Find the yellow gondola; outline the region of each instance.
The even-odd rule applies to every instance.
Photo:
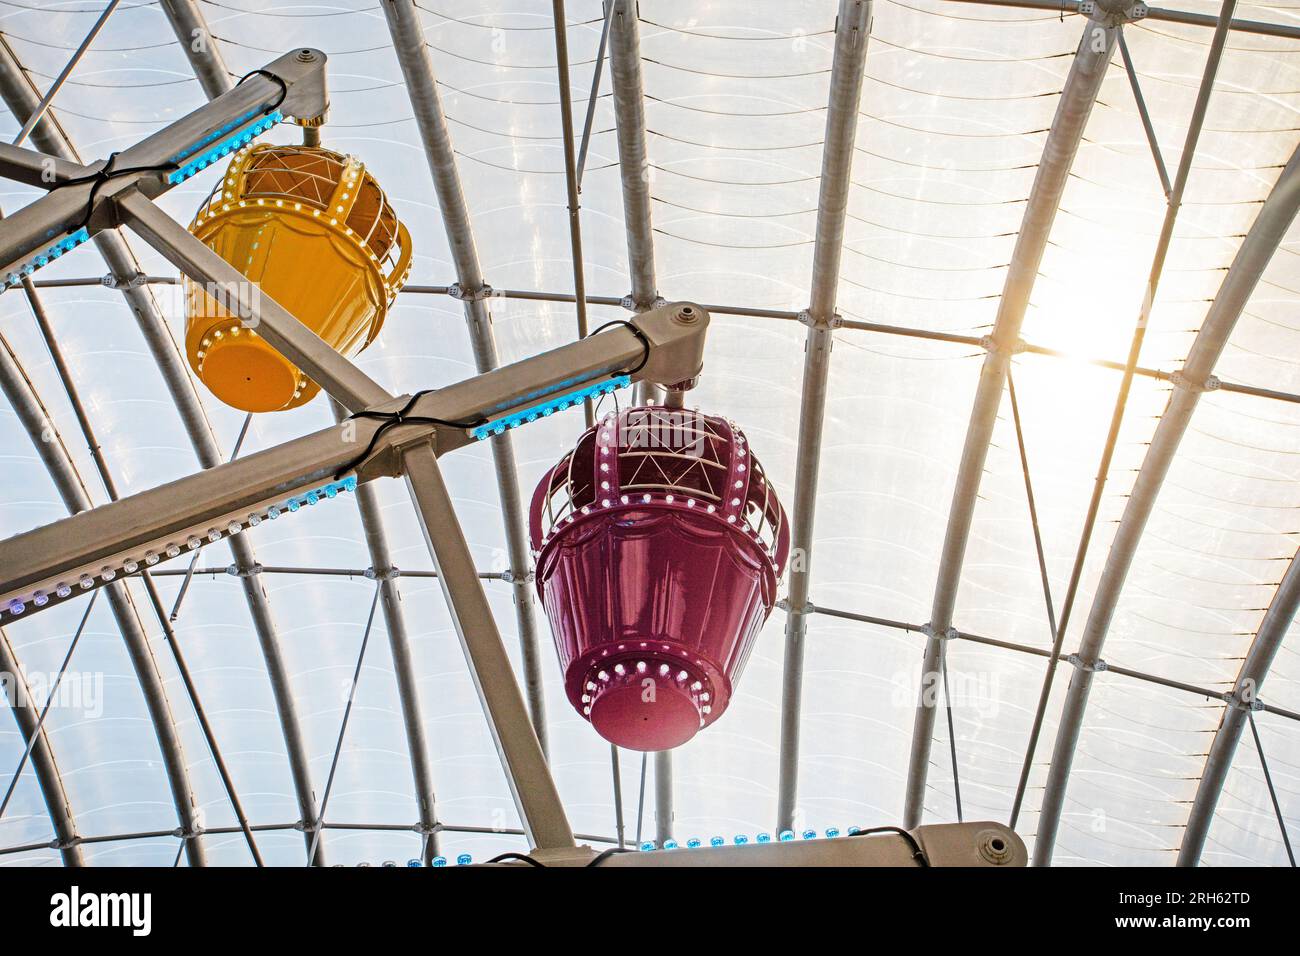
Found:
[[[190,231],[340,353],[350,358],[372,342],[380,330],[388,308],[409,275],[411,239],[380,187],[358,159],[315,146],[255,145],[237,153],[217,187],[199,210]],[[307,403],[320,388],[224,306],[233,302],[220,291],[186,280],[187,310],[186,353],[191,366],[210,391],[225,404],[249,412],[285,410]]]

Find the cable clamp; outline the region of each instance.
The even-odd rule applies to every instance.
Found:
[[[1066,662],[1071,664],[1081,670],[1091,672],[1103,672],[1108,670],[1108,663],[1103,659],[1098,658],[1095,663],[1090,664],[1085,661],[1076,653],[1072,653],[1065,658]]]
[[[787,613],[794,613],[796,610],[788,598],[781,598],[776,604],[776,607]],[[807,601],[799,611],[805,615],[817,613],[817,608],[811,601]]]
[[[100,281],[103,286],[110,289],[135,288],[141,287],[147,283],[148,278],[145,274],[137,272],[127,276],[123,276],[112,273],[102,276]]]
[[[992,335],[985,335],[980,340],[980,347],[986,351],[1013,355],[1022,353],[1027,350],[1027,344],[1022,338],[1017,338],[1011,346],[1007,347],[1001,346]]]
[[[1203,383],[1191,381],[1181,370],[1173,372],[1168,379],[1175,387],[1185,389],[1192,392],[1201,393],[1217,390],[1221,386],[1221,381],[1217,376],[1209,375]]]
[[[521,574],[517,576],[512,569],[507,569],[501,573],[501,580],[507,583],[521,583],[532,584],[535,580],[535,569],[530,567]]]
[[[364,576],[370,580],[378,580],[383,581],[394,580],[400,577],[400,569],[394,566],[382,570],[378,570],[371,566],[365,569]]]
[[[246,568],[242,568],[238,565],[233,563],[227,566],[226,571],[228,575],[244,578],[251,577],[262,573],[264,569],[262,563],[255,563],[250,567]]]
[[[825,322],[819,322],[813,315],[811,311],[806,309],[799,312],[796,317],[800,323],[812,329],[824,331],[838,329],[843,325],[843,317],[838,313],[832,313],[829,320]]]
[[[657,294],[652,298],[648,304],[639,304],[632,294],[628,294],[621,298],[620,305],[623,309],[640,314],[649,311],[663,307],[667,304],[667,300]]]
[[[309,823],[300,819],[294,823],[294,829],[306,833],[315,833],[322,830],[322,822],[319,820],[313,821]]]
[[[954,627],[950,627],[941,632],[935,630],[929,622],[919,628],[922,633],[931,638],[941,641],[947,641],[959,639],[959,632]]]
[[[1237,691],[1228,691],[1221,694],[1221,699],[1230,707],[1245,712],[1255,711],[1260,712],[1266,708],[1264,702],[1256,696],[1244,699]]]
[[[1078,14],[1112,25],[1145,19],[1149,13],[1149,5],[1140,1],[1126,4],[1121,0],[1080,0],[1077,9]]]
[[[467,290],[459,283],[454,283],[448,287],[448,293],[452,298],[464,301],[477,301],[493,297],[495,293],[492,287],[485,282],[476,290]]]

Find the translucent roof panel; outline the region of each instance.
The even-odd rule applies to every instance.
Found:
[[[1071,4],[875,0],[863,72],[844,222],[812,539],[794,829],[903,822],[920,671],[972,410],[1021,229],[1086,21]],[[1178,210],[1086,555],[1076,569],[1081,536],[1168,205],[1165,180],[1177,176],[1215,29],[1153,17],[1123,27],[1132,76],[1116,48],[1070,169],[1027,307],[997,413],[959,576],[947,663],[953,733],[940,707],[922,801],[928,823],[964,819],[1009,820],[1063,604],[1074,593],[1061,653],[1076,652],[1151,443],[1220,284],[1300,140],[1300,7],[1237,4],[1237,18],[1280,24],[1282,36],[1230,30]],[[320,801],[333,768],[322,850],[331,865],[420,857],[419,809],[399,685],[409,675],[418,695],[443,856],[526,850],[519,817],[437,580],[404,482],[371,483],[394,565],[411,656],[406,675],[376,597],[362,516],[351,496],[246,534],[266,572],[247,586],[225,541],[202,549],[188,585],[183,558],[154,577],[205,712],[267,863],[303,865],[302,779]],[[1300,226],[1293,226],[1271,257],[1232,334],[1174,456],[1114,608],[1070,773],[1053,860],[1057,865],[1174,864],[1230,691],[1296,551],[1300,515]],[[789,512],[796,512],[805,347],[821,199],[837,4],[811,1],[641,0],[638,27],[655,284],[660,297],[714,306],[702,376],[686,403],[740,423]],[[165,6],[197,10],[234,80],[299,46],[328,53],[330,109],[323,145],[362,158],[412,232],[411,282],[357,365],[393,394],[440,387],[477,374],[462,303],[441,292],[459,278],[408,88],[384,11],[370,0],[201,0],[189,5],[122,0],[54,98],[50,113],[84,162],[121,150],[207,102]],[[413,6],[436,78],[483,274],[501,363],[517,361],[578,337],[552,4],[421,0]],[[672,821],[656,819],[656,759],[612,750],[568,704],[541,605],[536,603],[551,770],[574,830],[595,846],[644,841],[777,830],[788,604],[767,620],[727,715],[672,755]],[[107,591],[6,625],[3,633],[36,696],[47,691],[80,627],[65,696],[43,725],[86,863],[167,866],[178,860],[177,807],[144,690]],[[192,475],[201,463],[141,322],[118,290],[96,282],[109,266],[89,246],[39,272],[37,295],[120,496]],[[589,327],[626,317],[631,273],[616,104],[606,59],[593,105],[580,198]],[[250,853],[149,594],[138,579],[125,584],[171,710],[210,864],[249,864]],[[494,457],[482,443],[440,460],[515,674],[524,666]],[[91,504],[110,499],[29,300],[13,289],[0,300],[0,334]],[[1244,734],[1201,854],[1205,865],[1282,864],[1286,857],[1253,737]],[[0,35],[38,94],[50,88],[104,9],[97,0],[0,0]],[[14,402],[0,401],[0,539],[65,517],[68,496]],[[1254,714],[1285,825],[1300,833],[1300,674],[1295,633],[1286,630]],[[28,761],[0,818],[0,865],[61,865],[47,779]],[[605,28],[602,0],[567,3],[568,73],[579,142]],[[1062,661],[1049,694],[1015,829],[1034,847],[1072,665]],[[513,433],[520,489],[526,496],[582,430],[582,412],[570,409]],[[172,338],[184,339],[186,305],[172,265],[130,232],[123,233]],[[253,416],[238,452],[266,449],[335,421],[324,396],[290,412]],[[221,174],[209,168],[158,199],[166,213],[187,224]],[[221,457],[234,453],[246,417],[197,387]],[[0,717],[0,788],[7,787],[28,743],[17,722]],[[11,215],[39,192],[3,179],[0,208]],[[246,588],[261,586],[271,611],[272,639],[252,616]],[[368,621],[369,640],[341,748],[340,730]],[[1179,0],[1178,10],[1215,19],[1218,2]],[[24,119],[4,108],[0,136],[12,142]],[[285,124],[265,139],[296,144],[302,132]]]

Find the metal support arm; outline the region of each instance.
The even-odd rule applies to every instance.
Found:
[[[1078,147],[1110,61],[1123,14],[1109,12],[1120,0],[1099,4],[1085,26],[1053,120],[1025,209],[975,396],[959,466],[940,561],[929,622],[934,634],[946,634],[952,622],[981,481],[1007,377],[1011,354],[1016,345],[1042,259]],[[916,826],[922,818],[933,735],[937,684],[944,656],[943,642],[933,637],[927,641],[913,729],[904,810],[905,825]]]
[[[276,59],[235,88],[120,153],[111,159],[112,175],[66,184],[8,217],[0,238],[0,277],[19,272],[64,237],[71,236],[84,227],[89,235],[114,224],[109,201],[124,192],[138,190],[151,199],[162,194],[184,179],[175,173],[187,162],[207,164],[206,151],[223,148],[223,143],[250,124],[277,111],[284,116],[309,120],[324,114],[328,104],[325,86],[325,54],[304,48]],[[10,148],[0,151],[0,176],[30,183],[47,168],[41,155]],[[56,174],[84,176],[72,163],[48,157]],[[102,171],[108,164],[101,161],[86,168],[90,172]]]
[[[0,544],[0,623],[13,619],[12,601],[28,602],[39,589],[51,605],[64,598],[58,591],[61,583],[81,592],[80,581],[90,578],[89,586],[100,586],[107,568],[115,577],[131,564],[144,565],[150,553],[160,561],[205,542],[227,536],[234,522],[240,531],[268,517],[273,507],[279,512],[296,509],[287,503],[350,476],[359,482],[403,473],[397,451],[434,439],[439,455],[476,441],[471,429],[411,422],[386,428],[365,462],[356,463],[383,423],[375,418],[356,418],[289,442],[14,537]],[[677,304],[644,313],[632,321],[645,340],[623,326],[418,397],[406,417],[454,423],[497,419],[546,403],[645,362],[631,379],[680,380],[699,373],[708,315],[700,307]],[[397,411],[410,400],[406,395],[377,406],[379,412]]]
[[[528,839],[533,847],[548,849],[574,847],[574,838],[489,605],[439,466],[434,448],[426,441],[409,447],[401,456],[406,481],[459,638]]]
[[[904,833],[892,830],[826,839],[757,843],[736,846],[684,848],[652,852],[623,852],[605,857],[598,866],[615,868],[746,867],[967,867],[996,868],[1025,867],[1028,853],[1019,836],[1002,824],[989,821],[921,826]],[[590,866],[597,853],[584,847],[564,855],[533,854],[534,858],[548,866]],[[526,864],[506,863],[489,865],[521,866]]]

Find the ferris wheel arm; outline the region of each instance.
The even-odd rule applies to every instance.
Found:
[[[0,177],[48,189],[49,193],[0,222],[0,290],[17,286],[22,278],[68,253],[100,231],[117,225],[114,200],[127,192],[138,192],[151,200],[231,154],[284,119],[307,123],[319,121],[328,110],[324,52],[301,48],[277,58],[222,95],[121,152],[81,167],[67,158],[10,146],[0,147]]]
[[[431,441],[438,456],[476,441],[473,428],[461,426],[501,420],[522,411],[552,407],[586,388],[609,383],[644,362],[627,379],[670,382],[692,379],[700,370],[708,314],[698,304],[674,303],[636,316],[630,323],[440,389],[392,399],[331,427],[13,537],[0,542],[0,623],[4,624],[125,576],[260,524],[283,517],[352,490],[358,482],[403,475],[402,452]],[[400,424],[391,418],[409,404]]]

